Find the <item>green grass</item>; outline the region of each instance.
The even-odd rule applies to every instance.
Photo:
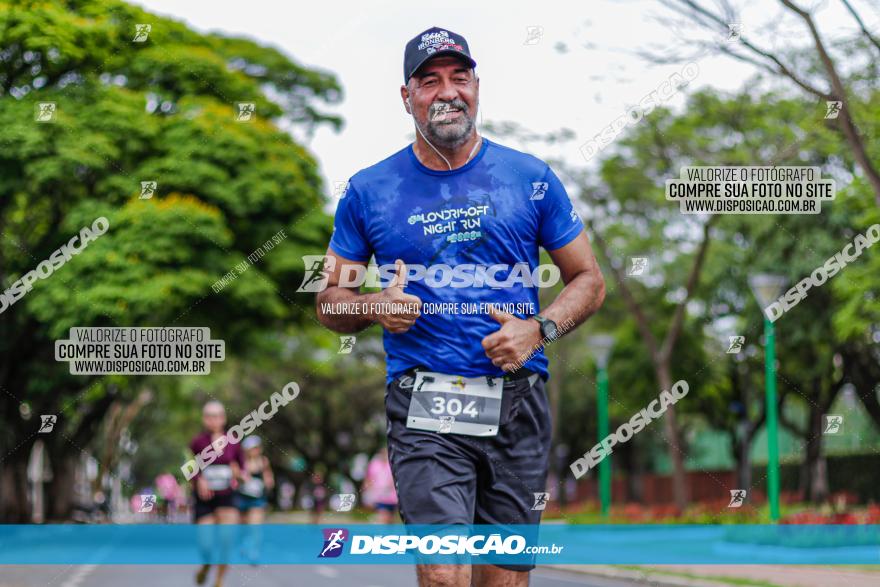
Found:
[[[626,516],[621,509],[613,508],[609,518],[603,517],[597,508],[584,509],[579,511],[568,511],[563,514],[555,512],[545,516],[545,519],[554,519],[563,520],[571,524],[708,524],[771,524],[769,507],[753,508],[746,510],[708,510],[704,507],[697,506],[687,509],[681,516],[647,519],[641,520]],[[780,513],[783,518],[809,508],[809,504],[783,505]]]

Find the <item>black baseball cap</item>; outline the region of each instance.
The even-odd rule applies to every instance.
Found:
[[[468,63],[471,68],[476,67],[476,62],[471,58],[467,42],[462,36],[449,30],[437,27],[431,27],[410,40],[406,45],[404,59],[404,84],[408,82],[410,78],[425,62],[434,57],[442,55],[451,55],[459,57]]]

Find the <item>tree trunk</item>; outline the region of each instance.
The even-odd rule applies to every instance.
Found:
[[[807,500],[813,503],[820,503],[826,500],[828,496],[828,486],[827,471],[821,451],[822,446],[823,414],[822,408],[811,403],[809,415],[809,424],[805,441],[806,445],[805,459],[801,469],[800,488]]]
[[[672,478],[674,502],[679,511],[683,511],[687,504],[688,498],[687,494],[686,475],[684,467],[684,458],[679,435],[675,406],[670,403],[663,417],[663,427],[668,446],[668,450],[673,469]],[[667,391],[672,388],[672,381],[669,362],[666,360],[656,366],[658,380],[662,389]]]
[[[17,449],[0,464],[0,522],[13,524],[18,523],[30,523],[30,507],[28,496],[27,464],[30,451],[30,444]]]
[[[638,457],[634,442],[628,442],[620,447],[618,462],[618,472],[621,473],[625,481],[623,494],[617,497],[623,502],[628,502],[633,501],[632,485],[632,481],[636,476],[636,461]]]
[[[632,470],[627,478],[628,486],[628,500],[641,504],[644,500],[644,491],[643,477],[645,469],[645,465],[644,460],[641,456],[641,452],[637,450],[638,446],[633,442]]]
[[[744,489],[748,489],[752,487],[752,473],[750,456],[751,436],[745,430],[735,440],[736,476],[737,488]],[[744,426],[749,426],[747,421]]]
[[[843,353],[845,380],[855,386],[857,394],[865,409],[876,425],[880,428],[880,399],[877,388],[880,377],[880,364],[875,360],[870,346],[859,344],[849,344],[845,348]]]
[[[66,521],[70,519],[72,514],[75,483],[75,473],[77,462],[76,456],[71,453],[54,452],[50,454],[53,473],[48,492],[49,497],[47,519],[51,521]]]
[[[827,471],[827,461],[825,455],[820,454],[816,461],[810,478],[811,484],[811,492],[816,502],[823,502],[827,501],[830,492]]]

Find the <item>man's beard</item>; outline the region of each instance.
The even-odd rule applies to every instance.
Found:
[[[441,146],[448,149],[454,149],[465,143],[473,131],[476,120],[470,114],[467,104],[461,100],[454,100],[450,102],[433,102],[428,110],[428,118],[424,125],[417,123],[420,129],[429,142],[437,146]],[[449,109],[456,109],[460,111],[459,117],[452,120],[447,120],[444,113]]]

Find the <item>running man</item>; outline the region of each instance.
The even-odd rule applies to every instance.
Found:
[[[388,158],[353,175],[338,206],[326,264],[327,286],[317,297],[317,316],[329,329],[352,334],[378,322],[383,327],[387,366],[386,404],[388,444],[402,518],[406,524],[539,524],[541,511],[532,509],[535,493],[545,491],[552,428],[544,384],[549,375],[542,347],[592,316],[604,300],[604,282],[580,220],[560,180],[544,161],[481,137],[475,129],[480,87],[466,40],[457,33],[434,27],[409,40],[404,53],[404,84],[399,88],[404,110],[414,118],[416,141]],[[417,572],[421,586],[489,586],[528,585],[528,573],[535,565],[418,565]],[[373,255],[379,267],[395,267],[393,277],[380,273],[388,285],[379,293],[361,293],[357,286],[339,286],[343,268],[347,278],[363,269]],[[566,286],[549,307],[539,308],[537,286],[548,286],[560,278]],[[539,246],[547,251],[554,264],[539,267]],[[346,315],[324,310],[333,306],[356,309]]]
[[[229,443],[220,450],[216,450],[217,458],[193,478],[195,503],[194,516],[196,524],[204,526],[218,524],[238,524],[239,516],[235,501],[235,489],[243,476],[244,462],[243,453],[237,443]],[[221,402],[212,399],[203,406],[202,418],[204,430],[191,441],[190,449],[196,456],[226,433],[226,419],[225,408]],[[200,585],[206,581],[210,568],[210,562],[215,554],[219,554],[219,560],[224,560],[228,554],[230,533],[224,532],[211,532],[207,528],[199,534],[204,563],[196,575],[196,582]],[[218,564],[214,587],[222,587],[223,579],[227,569],[227,564]]]

